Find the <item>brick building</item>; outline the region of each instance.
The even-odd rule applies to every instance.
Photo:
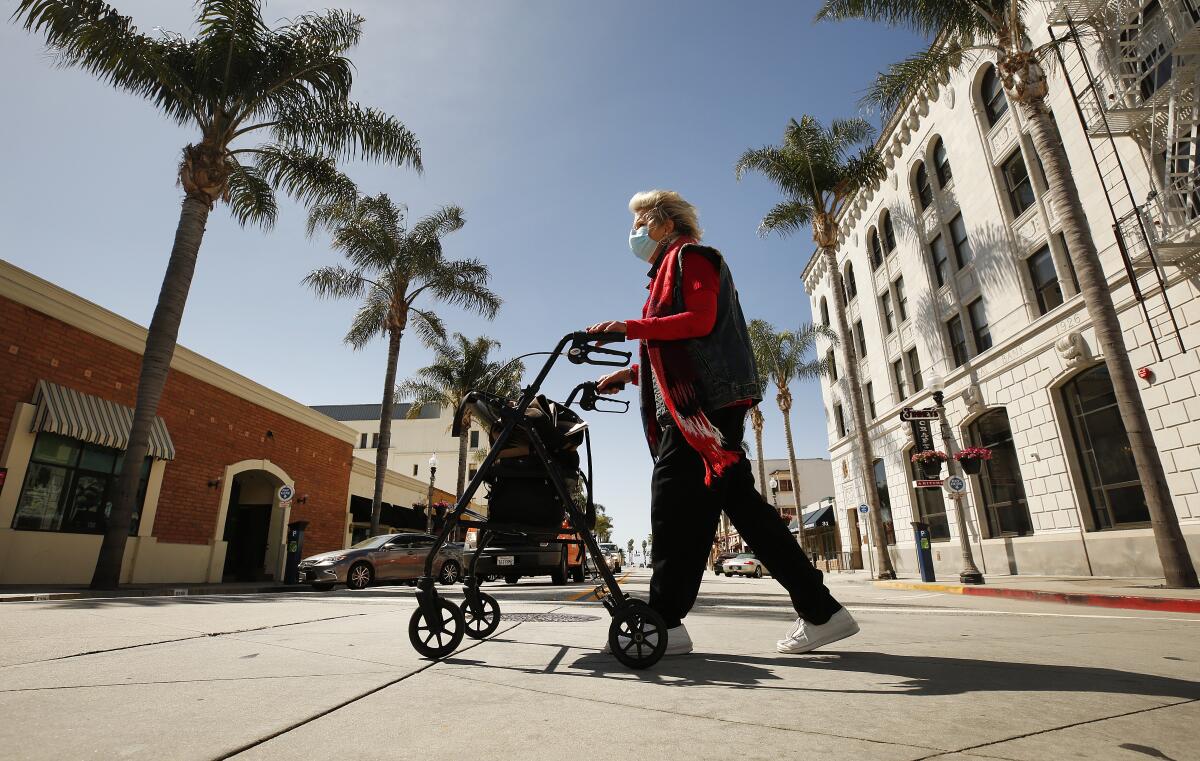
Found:
[[[163,582],[280,579],[287,526],[290,521],[308,520],[305,554],[345,547],[349,538],[352,451],[358,437],[352,429],[179,346],[174,357],[142,483],[142,503],[126,551],[122,582]],[[85,583],[91,578],[133,405],[145,329],[0,260],[0,472],[6,476],[0,489],[0,583]],[[287,485],[295,492],[291,502],[280,501],[280,487]]]

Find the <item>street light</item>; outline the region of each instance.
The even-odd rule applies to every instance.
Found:
[[[779,483],[773,476],[768,483],[771,491],[773,505],[778,513],[777,492]]]
[[[958,532],[963,566],[960,576],[960,584],[984,584],[984,579],[974,562],[969,540],[965,511],[964,499],[962,493],[955,493],[951,495],[955,506],[956,524]],[[944,406],[944,380],[940,374],[935,374],[931,379],[930,386],[934,403],[939,413],[939,427],[948,458],[946,464],[948,475],[961,475],[961,468],[958,461],[954,459],[955,444]]]
[[[428,463],[430,470],[430,478],[427,502],[427,533],[433,534],[434,489],[438,461],[435,453],[429,458]]]

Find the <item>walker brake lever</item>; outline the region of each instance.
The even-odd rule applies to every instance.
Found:
[[[626,340],[625,334],[617,332],[595,333],[577,332],[572,334],[572,343],[567,353],[569,361],[575,364],[588,364],[604,366],[625,367],[630,363],[632,356],[631,352],[605,348],[595,343],[619,342]],[[616,360],[602,359],[597,355],[604,355],[620,358]]]
[[[600,395],[596,389],[596,383],[589,381],[580,385],[575,391],[582,391],[579,404],[580,408],[586,411],[592,411],[606,413],[623,413],[628,411],[630,404],[628,400],[611,399]],[[574,398],[576,392],[573,391],[570,399]],[[608,409],[600,405],[611,405]]]

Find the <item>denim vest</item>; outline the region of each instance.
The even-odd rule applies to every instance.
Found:
[[[676,260],[678,269],[676,274],[673,301],[676,314],[685,310],[683,269],[684,253],[690,251],[703,254],[717,267],[719,275],[719,288],[716,321],[711,332],[706,336],[684,340],[700,379],[700,384],[706,409],[711,410],[719,409],[741,400],[749,399],[756,403],[762,399],[759,377],[751,346],[748,330],[731,274],[720,252],[710,247],[696,244],[685,244]]]

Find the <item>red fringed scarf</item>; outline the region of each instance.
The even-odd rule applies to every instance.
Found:
[[[640,347],[641,367],[648,370],[639,381],[642,398],[643,420],[652,451],[656,450],[661,431],[656,418],[653,383],[658,379],[665,404],[688,444],[699,453],[705,465],[705,484],[711,486],[714,479],[722,476],[726,468],[738,462],[743,453],[738,442],[734,442],[735,449],[728,449],[721,433],[704,412],[704,401],[698,382],[698,374],[684,341],[659,341],[643,340]],[[674,297],[680,257],[685,246],[696,245],[696,240],[681,236],[662,254],[649,287],[650,292],[643,310],[643,318],[658,318],[677,313]]]

